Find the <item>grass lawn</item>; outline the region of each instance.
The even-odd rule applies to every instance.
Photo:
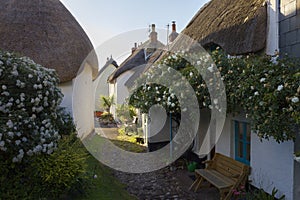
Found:
[[[101,163],[92,156],[90,155],[87,160],[89,176],[91,176],[91,185],[87,190],[85,195],[73,194],[73,196],[69,196],[65,199],[86,200],[136,200],[137,198],[129,194],[125,189],[125,185],[119,182],[112,174],[112,170]],[[133,138],[128,136],[118,136],[115,140],[111,140],[115,145],[125,150],[138,153],[146,151],[146,147],[141,145],[137,144]],[[99,138],[101,137],[97,135],[94,141],[96,141],[98,136]],[[98,178],[92,178],[95,174]]]
[[[72,199],[79,200],[134,200],[138,199],[134,197],[130,195],[125,189],[125,185],[121,183],[115,178],[114,178],[110,169],[102,164],[97,160],[91,156],[90,156],[87,161],[91,174],[96,175],[97,175],[97,178],[93,178],[92,181],[92,185],[90,189],[88,189],[88,190],[84,196],[72,197]]]

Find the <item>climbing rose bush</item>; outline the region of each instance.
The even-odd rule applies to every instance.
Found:
[[[38,154],[51,154],[57,147],[57,142],[61,137],[59,133],[59,125],[64,123],[63,111],[61,112],[59,106],[62,100],[63,95],[58,87],[58,77],[54,70],[45,68],[26,57],[19,57],[13,54],[6,52],[0,52],[0,141],[0,157],[13,162],[17,163],[28,157]]]
[[[215,82],[210,78],[206,78],[210,82],[205,82],[195,67],[196,66],[205,72],[206,76],[213,73],[223,81],[226,89],[227,109],[227,113],[235,114],[243,112],[251,124],[253,129],[261,139],[266,139],[273,138],[278,142],[295,139],[296,130],[300,123],[300,80],[299,61],[295,59],[286,57],[280,58],[271,58],[270,56],[252,55],[236,57],[231,57],[221,50],[217,49],[211,53],[211,57],[215,64],[218,70],[214,70],[209,61],[207,55],[198,54],[187,52],[178,52],[165,56],[161,61],[150,68],[138,81],[139,88],[136,89],[130,99],[130,104],[140,109],[142,113],[147,113],[150,107],[156,104],[160,104],[170,113],[179,113],[186,110],[181,108],[177,98],[170,89],[155,83],[147,84],[140,84],[139,81],[146,79],[151,81],[151,77],[165,78],[161,68],[162,64],[181,73],[182,77],[173,78],[178,81],[174,84],[179,84],[183,76],[192,87],[198,99],[199,109],[207,108],[211,109],[214,107],[218,109],[218,103],[215,99],[211,100],[207,87]],[[188,57],[194,62],[191,63],[183,58]],[[190,101],[186,98],[186,102]]]

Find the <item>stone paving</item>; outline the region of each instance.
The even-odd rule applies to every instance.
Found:
[[[190,185],[193,183],[193,179],[189,177],[194,175],[194,173],[189,172],[185,169],[178,168],[173,166],[172,169],[168,167],[153,172],[140,174],[134,173],[136,174],[127,173],[113,170],[113,173],[116,178],[126,185],[126,190],[131,194],[135,196],[140,200],[192,200],[196,199],[207,200],[219,200],[219,195],[218,191],[214,188],[204,188],[195,193],[195,192],[189,190]],[[100,128],[99,123],[95,120],[96,129],[95,130],[97,134],[102,135],[110,139],[115,139],[117,135],[117,128]],[[105,135],[102,133],[105,132]]]
[[[197,193],[187,190],[193,181],[188,175],[189,173],[184,169],[178,169],[175,171],[171,171],[169,167],[163,169],[153,172],[142,174],[130,174],[118,171],[114,171],[115,177],[119,179],[123,183],[127,186],[126,188],[129,193],[132,194],[141,200],[168,200],[166,199],[175,200],[191,200],[195,199],[212,200],[219,200],[218,191],[214,188],[200,189]]]

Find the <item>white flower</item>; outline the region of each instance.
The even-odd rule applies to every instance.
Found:
[[[12,121],[11,120],[7,120],[9,121],[5,124],[9,127],[7,128],[13,128],[14,125]]]
[[[22,142],[20,140],[16,140],[15,143],[17,146]]]
[[[6,85],[2,85],[2,89],[5,90],[7,89],[7,86]]]
[[[266,79],[267,78],[262,78],[261,77],[260,82],[264,82]]]
[[[190,74],[189,74],[191,78],[193,75],[193,73],[191,71]]]
[[[18,158],[14,157],[12,160],[13,163],[15,163],[19,161]]]
[[[208,66],[208,70],[212,73],[214,70],[214,68],[213,63],[209,68]]]
[[[299,102],[299,98],[298,97],[294,97],[290,100],[294,103],[298,103]]]
[[[214,101],[214,104],[218,104],[218,99],[214,99],[213,103]]]
[[[201,63],[200,59],[198,62],[197,60],[197,65],[200,65]]]
[[[254,90],[255,89],[254,86],[249,87],[252,89],[250,90]]]
[[[175,103],[173,103],[172,102],[171,107],[175,107]]]
[[[282,90],[284,86],[283,85],[279,85],[277,88],[278,91],[281,91]]]
[[[95,180],[97,177],[96,173],[93,177]]]
[[[10,138],[13,138],[14,137],[14,133],[13,132],[9,132],[7,133]]]
[[[158,98],[157,101],[161,101],[161,98]]]
[[[257,91],[253,94],[256,96],[260,95],[259,94],[259,92]]]
[[[6,142],[2,141],[0,143],[0,147],[4,147],[5,143]]]

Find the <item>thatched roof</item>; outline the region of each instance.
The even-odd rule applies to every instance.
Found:
[[[139,66],[153,63],[157,60],[156,56],[158,55],[154,52],[161,50],[160,49],[164,48],[164,44],[159,41],[153,43],[152,44],[150,40],[147,40],[147,41],[137,48],[110,76],[108,79],[108,82],[112,82],[116,80],[120,75]],[[150,49],[152,51],[150,55],[146,55],[146,49]]]
[[[7,51],[14,52],[31,58],[37,63],[41,64],[45,67],[55,69],[59,76],[61,82],[70,81],[75,77],[82,63],[93,49],[93,46],[84,31],[75,19],[59,0],[0,0],[0,49]],[[98,64],[96,54],[92,53],[86,61],[93,67],[94,73],[94,77],[96,77]]]
[[[136,50],[118,67],[110,76],[109,75],[108,82],[112,82],[116,80],[119,76],[127,71],[128,71],[134,68],[135,67],[145,64],[146,64],[145,55],[144,49],[140,48]]]
[[[100,70],[98,73],[97,77],[99,77],[105,70],[108,66],[112,65],[116,68],[118,68],[119,67],[117,63],[113,58],[109,58],[105,64]]]
[[[216,44],[220,46],[228,53],[233,55],[257,52],[265,48],[266,42],[267,20],[267,13],[265,4],[265,0],[212,0],[201,9],[200,9],[184,30],[183,33],[200,42],[203,47],[207,46],[211,44]]]
[[[165,50],[159,49],[152,53],[151,56],[147,59],[147,63],[136,67],[133,69],[134,73],[125,83],[125,86],[128,88],[130,88],[134,86],[135,82],[141,75],[142,74],[151,66],[161,57],[164,51]]]

